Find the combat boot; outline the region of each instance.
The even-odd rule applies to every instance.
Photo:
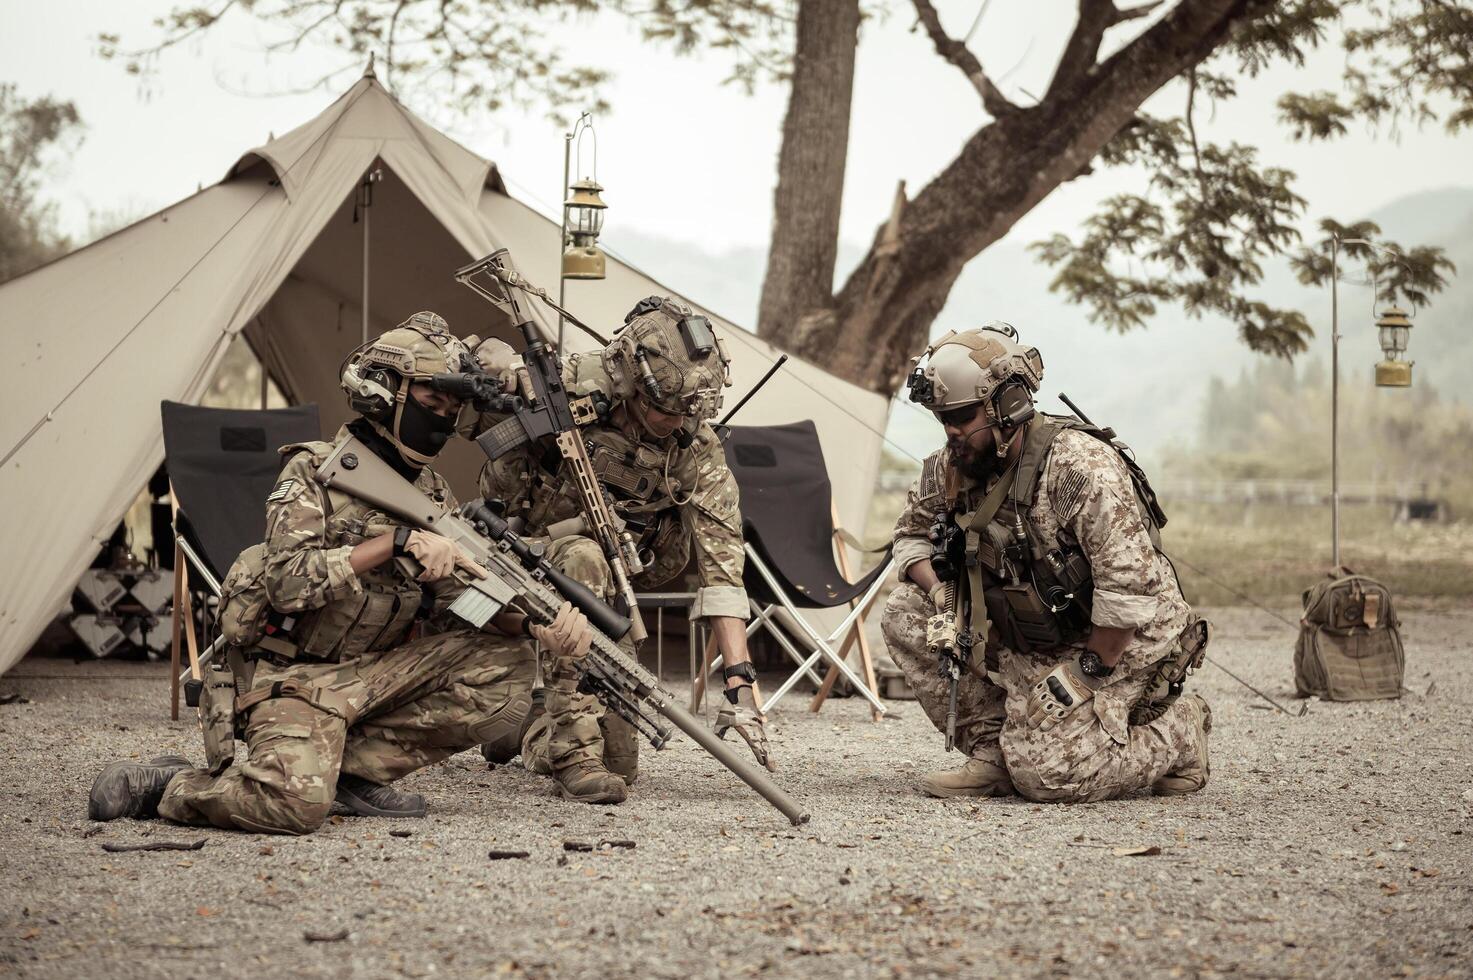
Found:
[[[352,816],[405,818],[424,817],[426,813],[426,805],[423,795],[402,793],[387,785],[379,785],[353,775],[341,774],[337,783],[334,810],[340,807]]]
[[[1016,791],[1004,764],[1000,748],[989,750],[979,750],[982,756],[971,758],[959,768],[928,773],[919,784],[920,790],[927,795],[940,798],[971,797],[997,797],[1014,795]]]
[[[627,795],[626,784],[622,778],[593,761],[581,761],[560,769],[553,773],[560,795],[565,799],[593,804],[616,804],[624,802]]]
[[[144,763],[127,761],[110,764],[96,777],[89,793],[88,810],[89,819],[97,821],[109,821],[127,816],[136,819],[152,818],[158,816],[158,807],[167,786],[175,775],[191,768],[189,761],[180,756],[163,756]]]
[[[1195,731],[1194,757],[1174,771],[1158,779],[1151,787],[1153,793],[1162,796],[1185,795],[1200,791],[1207,783],[1210,772],[1207,736],[1212,726],[1211,708],[1201,696],[1192,695],[1180,703],[1191,713]]]

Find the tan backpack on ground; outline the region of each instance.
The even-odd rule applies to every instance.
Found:
[[[1304,610],[1294,660],[1296,690],[1300,696],[1317,696],[1327,700],[1350,701],[1400,697],[1406,662],[1397,619],[1388,590],[1376,580],[1343,570],[1303,593]]]

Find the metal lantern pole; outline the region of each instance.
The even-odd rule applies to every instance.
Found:
[[[1341,566],[1340,537],[1340,503],[1338,433],[1338,410],[1339,376],[1338,359],[1340,335],[1338,327],[1338,253],[1340,241],[1337,235],[1332,235],[1332,329],[1331,333],[1332,355],[1332,566],[1337,572]]]
[[[557,347],[560,354],[563,348],[565,319],[560,310],[566,308],[565,294],[566,280],[562,273],[562,257],[568,233],[568,207],[560,204],[561,217],[557,259],[559,272],[559,283],[558,304],[560,308],[557,332]],[[565,134],[564,168],[562,186],[557,199],[560,203],[567,197],[570,174],[570,157],[573,141],[578,128],[575,124],[574,130]]]
[[[1331,333],[1332,355],[1332,553],[1333,568],[1338,572],[1341,565],[1341,558],[1339,438],[1339,345],[1341,336],[1338,325],[1338,254],[1341,245],[1354,245],[1390,255],[1401,263],[1405,261],[1396,250],[1366,239],[1352,238],[1343,240],[1332,234],[1331,239],[1332,261],[1332,329]],[[1372,266],[1373,310],[1379,297],[1379,290],[1375,282],[1374,263]],[[1377,385],[1383,384],[1378,373]],[[1393,308],[1388,314],[1401,312]],[[1406,384],[1410,384],[1410,376],[1408,371]]]

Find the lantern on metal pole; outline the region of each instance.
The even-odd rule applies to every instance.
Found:
[[[601,231],[606,205],[600,195],[603,188],[596,180],[597,158],[597,139],[591,114],[583,112],[571,131],[565,135],[562,220],[560,242],[559,305],[565,307],[565,284],[567,280],[599,280],[605,278],[606,262],[604,253],[597,247],[597,239]],[[581,150],[584,135],[591,137],[592,165],[588,175],[570,184],[572,155],[576,142],[580,167],[582,163]],[[563,342],[564,320],[560,314],[556,341],[560,350]]]
[[[1408,314],[1398,307],[1392,306],[1383,311],[1377,320],[1378,340],[1385,359],[1375,366],[1375,384],[1379,387],[1410,387],[1412,380],[1413,362],[1403,359],[1408,343],[1409,335],[1412,324]]]
[[[1337,572],[1341,567],[1340,527],[1339,432],[1339,332],[1338,315],[1339,250],[1341,245],[1359,245],[1387,254],[1400,261],[1400,255],[1394,249],[1360,238],[1342,239],[1337,235],[1331,235],[1332,263],[1332,331],[1332,563]],[[1385,359],[1375,366],[1375,384],[1380,387],[1407,387],[1411,386],[1412,362],[1404,360],[1412,324],[1409,315],[1393,305],[1381,313],[1376,322],[1379,343]],[[1372,275],[1373,303],[1378,299],[1379,287]]]

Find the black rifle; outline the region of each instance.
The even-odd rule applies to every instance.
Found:
[[[508,249],[503,248],[457,271],[455,278],[500,309],[522,334],[526,345],[522,355],[531,389],[529,403],[516,402],[509,416],[480,435],[476,441],[490,461],[526,444],[552,435],[572,475],[588,532],[599,543],[610,566],[616,591],[631,615],[633,640],[637,645],[647,637],[631,582],[644,568],[633,536],[613,509],[591,463],[579,426],[598,420],[597,408],[590,398],[570,400],[562,379],[558,351],[545,340],[532,317],[526,297],[537,297],[562,313],[543,291],[523,278],[511,265]]]
[[[463,591],[449,606],[449,611],[478,629],[506,608],[517,610],[543,625],[553,621],[565,598],[583,612],[594,629],[592,648],[577,665],[582,673],[579,688],[594,695],[644,735],[656,749],[664,747],[672,733],[662,720],[672,723],[799,826],[809,817],[791,797],[684,709],[653,675],[619,649],[615,641],[630,631],[631,621],[606,605],[586,587],[550,566],[538,549],[511,532],[506,521],[478,500],[458,511],[445,510],[352,437],[336,449],[314,475],[324,487],[337,488],[375,506],[413,526],[438,533],[456,542],[488,573],[483,579],[456,574]]]

